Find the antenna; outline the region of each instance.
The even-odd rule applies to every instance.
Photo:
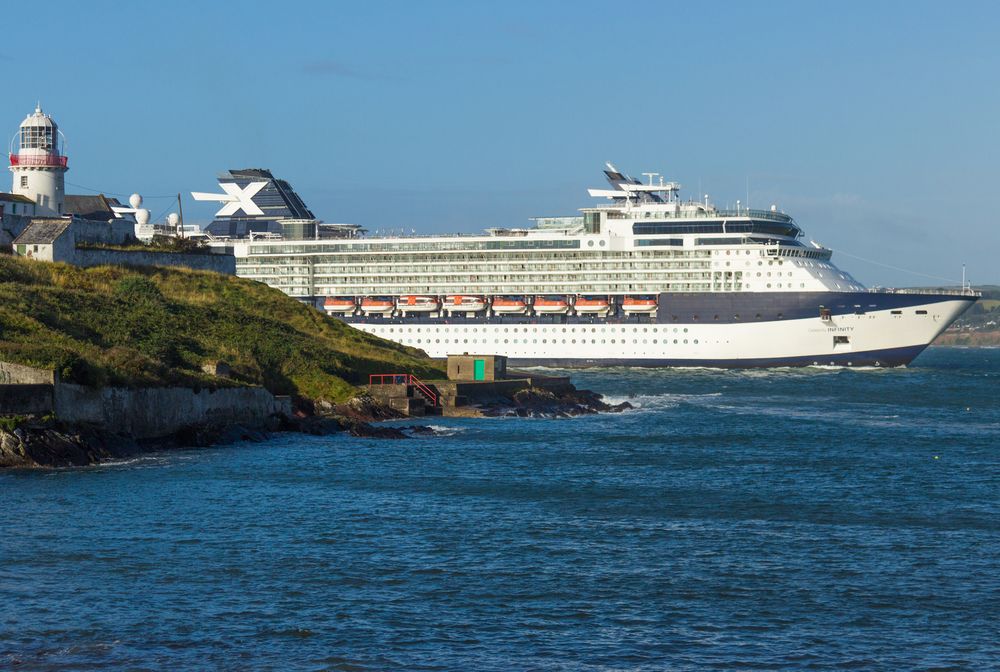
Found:
[[[653,186],[653,178],[654,176],[658,176],[660,174],[653,172],[645,172],[641,175],[647,176],[648,180],[649,186]]]
[[[750,195],[749,176],[746,176],[746,205],[748,212],[750,207]]]

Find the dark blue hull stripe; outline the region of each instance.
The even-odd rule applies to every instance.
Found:
[[[897,367],[908,364],[925,349],[927,345],[915,345],[900,348],[807,356],[746,359],[582,359],[556,358],[532,359],[510,358],[507,362],[512,366],[544,366],[562,368],[580,368],[605,366],[660,367],[755,368],[812,366],[813,365]]]
[[[658,294],[658,310],[652,315],[625,315],[618,305],[609,317],[558,315],[533,316],[513,315],[487,317],[483,312],[471,318],[460,315],[445,317],[413,316],[405,317],[354,316],[337,318],[351,323],[402,324],[673,324],[738,324],[818,318],[822,311],[829,311],[831,316],[889,310],[904,310],[941,302],[960,300],[973,304],[977,298],[946,292],[935,294],[902,294],[870,292],[777,292],[715,292]],[[322,299],[316,304],[322,307]]]

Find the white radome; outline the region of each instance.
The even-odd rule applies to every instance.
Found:
[[[129,198],[129,203],[131,208],[136,209],[140,208],[143,202],[143,199],[141,195],[137,193],[133,193]]]
[[[138,208],[135,213],[136,223],[143,226],[148,224],[150,218],[150,214],[149,210],[142,208]]]

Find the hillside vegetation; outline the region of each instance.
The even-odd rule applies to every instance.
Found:
[[[135,387],[168,385],[205,386],[261,384],[273,393],[339,401],[349,398],[371,373],[408,372],[424,377],[441,377],[442,365],[427,358],[422,351],[377,338],[338,322],[264,284],[212,273],[159,268],[127,269],[112,267],[85,269],[0,255],[0,360],[59,370],[64,380],[92,386],[119,385]],[[221,361],[232,367],[231,381],[202,373],[203,364]]]

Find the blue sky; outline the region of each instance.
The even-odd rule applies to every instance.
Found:
[[[41,22],[28,4],[6,7],[8,30],[0,54],[7,75],[0,119],[10,136],[38,98],[69,138],[68,192],[143,193],[155,217],[171,207],[164,195],[183,191],[187,221],[209,222],[215,206],[190,201],[190,190],[216,191],[215,174],[225,168],[266,167],[288,180],[322,220],[359,223],[372,230],[476,231],[489,226],[520,226],[531,216],[569,214],[589,203],[585,187],[602,185],[600,170],[608,159],[633,175],[656,170],[683,184],[685,196],[708,193],[719,206],[745,200],[749,181],[751,206],[776,205],[795,216],[809,237],[837,250],[834,259],[868,285],[932,285],[936,280],[899,269],[957,280],[964,262],[972,281],[1000,283],[997,187],[1000,182],[1000,5],[995,3],[865,2],[506,2],[50,3]]]

